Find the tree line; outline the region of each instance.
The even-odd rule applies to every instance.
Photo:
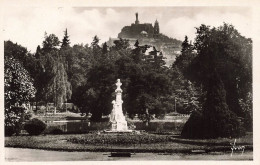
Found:
[[[108,47],[106,43],[100,44],[100,39],[95,35],[90,45],[78,44],[71,46],[67,28],[61,42],[55,34],[46,34],[42,46],[38,46],[34,54],[29,52],[22,46],[9,41],[5,41],[5,101],[9,103],[5,108],[7,112],[18,103],[29,102],[36,102],[36,104],[52,102],[59,109],[65,101],[75,103],[81,112],[86,114],[91,113],[92,121],[100,121],[103,115],[109,115],[112,109],[116,79],[121,79],[123,92],[123,110],[129,117],[133,117],[137,114],[140,119],[148,122],[154,118],[163,118],[165,114],[175,112],[188,114],[193,113],[184,127],[183,136],[201,136],[207,134],[208,137],[242,135],[244,128],[252,128],[252,40],[244,37],[231,25],[225,24],[217,28],[204,25],[198,26],[195,43],[189,43],[187,35],[183,41],[181,53],[170,67],[165,66],[162,53],[151,45],[140,45],[137,39],[134,47],[130,47],[128,40],[124,39],[116,40],[113,46]],[[18,79],[16,75],[24,74],[24,79],[18,82],[18,87],[7,87]],[[19,64],[20,68],[17,72],[8,70],[12,64]],[[7,94],[10,90],[13,94],[12,101],[7,101]],[[21,87],[22,82],[26,87],[22,89],[22,93],[18,92]],[[206,130],[218,130],[210,133]],[[207,124],[207,128],[200,130]],[[31,91],[29,95],[27,90]],[[18,99],[21,95],[22,99]]]

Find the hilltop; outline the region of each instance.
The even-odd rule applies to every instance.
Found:
[[[155,46],[157,50],[161,51],[164,57],[166,57],[166,65],[170,66],[175,60],[176,56],[180,53],[182,41],[169,37],[164,34],[160,33],[160,29],[158,20],[155,20],[155,22],[153,26],[152,23],[141,23],[138,19],[138,13],[136,13],[136,21],[129,26],[124,26],[119,33],[117,38],[110,38],[108,42],[108,46],[112,46],[115,40],[117,40],[120,38],[129,40],[130,45],[132,48],[135,43],[137,39],[141,45],[150,45]]]

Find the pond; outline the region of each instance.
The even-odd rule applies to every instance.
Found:
[[[47,125],[47,129],[46,129],[45,133],[50,133],[53,129],[57,128],[61,130],[66,133],[85,133],[91,131],[98,131],[109,130],[111,126],[110,122],[92,122],[85,120],[63,120],[61,121],[45,121]],[[135,130],[140,130],[158,132],[167,132],[180,133],[180,132],[186,121],[187,120],[171,120],[173,121],[161,120],[154,121],[150,122],[147,126],[144,122],[134,120],[136,121],[128,121],[128,126]]]

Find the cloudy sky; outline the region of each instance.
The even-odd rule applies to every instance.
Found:
[[[4,9],[3,14],[4,18],[3,22],[4,40],[10,40],[28,48],[31,52],[35,52],[37,45],[42,45],[45,30],[49,34],[54,33],[61,40],[64,34],[64,31],[67,27],[71,43],[76,44],[80,43],[87,44],[91,43],[92,39],[96,34],[101,40],[101,42],[106,42],[110,37],[115,38],[123,26],[129,25],[135,21],[135,13],[139,12],[139,19],[140,23],[153,23],[157,19],[160,25],[160,32],[176,39],[183,40],[186,34],[190,40],[194,40],[196,29],[200,24],[204,24],[214,26],[220,26],[224,22],[232,24],[243,35],[247,37],[252,37],[252,22],[251,17],[252,11],[247,7],[144,7],[140,8],[134,7],[120,7],[116,8],[110,7],[107,8],[101,7],[96,8],[92,7],[85,8],[81,7],[60,8],[54,7],[49,8],[43,7],[16,7],[18,6]]]

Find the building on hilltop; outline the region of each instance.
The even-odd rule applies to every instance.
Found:
[[[157,20],[156,19],[154,27],[151,23],[146,23],[140,24],[138,17],[138,13],[136,13],[136,18],[135,23],[132,23],[131,26],[125,26],[118,35],[118,38],[137,38],[137,39],[145,37],[151,38],[155,37],[153,36],[155,35],[156,37],[159,33],[159,24]],[[144,35],[145,33],[145,36]]]
[[[151,45],[155,47],[158,51],[162,52],[163,55],[167,66],[169,66],[175,61],[175,57],[179,54],[180,54],[181,46],[182,42],[178,40],[169,37],[161,33],[160,32],[159,22],[156,18],[154,25],[154,26],[150,23],[140,23],[138,16],[138,13],[135,13],[136,21],[129,26],[125,26],[120,30],[122,31],[118,34],[118,38],[109,38],[107,45],[111,47],[114,43],[115,40],[119,40],[119,38],[126,39],[129,41],[130,47],[134,47],[134,45],[137,39],[139,41],[140,45]]]

